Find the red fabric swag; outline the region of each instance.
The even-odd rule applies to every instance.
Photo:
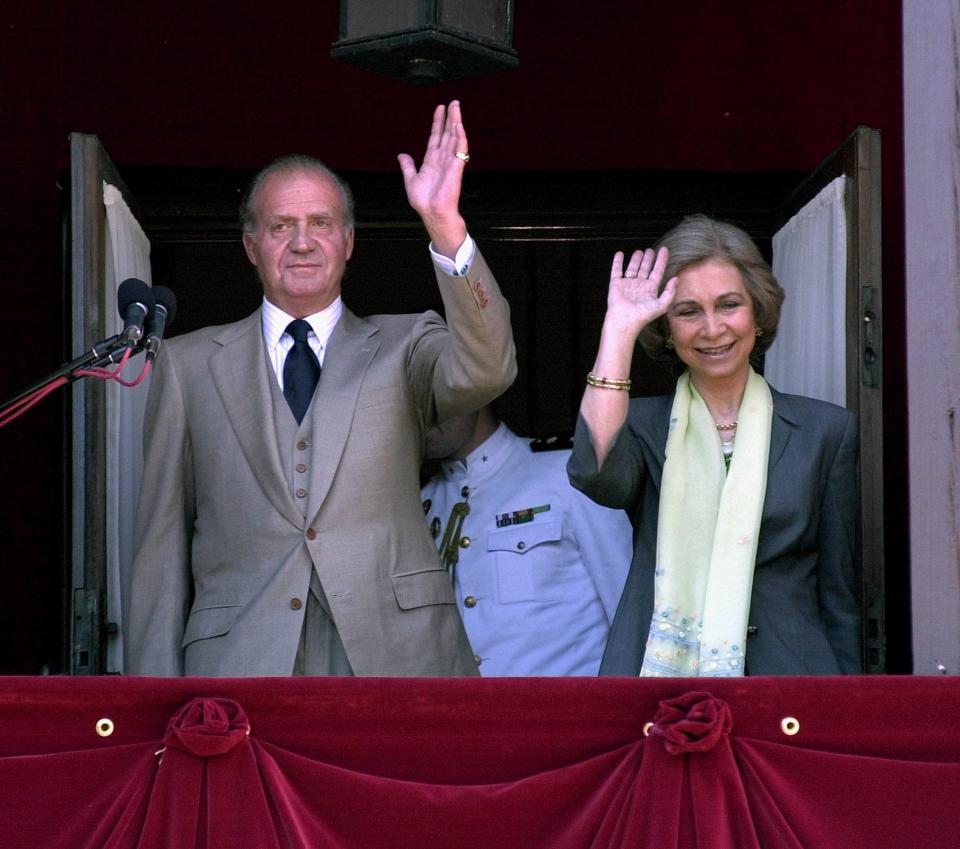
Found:
[[[401,680],[375,679],[10,679],[0,679],[0,847],[245,849],[410,849],[535,847],[590,849],[869,849],[915,845],[918,834],[943,846],[960,842],[960,734],[953,721],[960,708],[958,679],[898,678],[682,680],[602,679]]]

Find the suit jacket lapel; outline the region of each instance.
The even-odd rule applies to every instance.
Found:
[[[665,459],[664,451],[668,436],[670,415],[672,408],[674,395],[660,396],[654,399],[657,403],[652,408],[642,435],[646,443],[646,450],[648,471],[658,491],[660,490]]]
[[[774,406],[771,429],[770,452],[768,466],[768,479],[785,452],[792,430],[798,426],[798,420],[787,397],[770,387]]]
[[[341,317],[330,337],[313,406],[314,430],[312,468],[307,513],[307,522],[312,522],[327,496],[334,476],[339,466],[352,424],[360,391],[367,368],[380,346],[377,326],[356,316],[345,306]]]
[[[662,396],[663,404],[654,407],[642,435],[647,443],[648,468],[659,491],[663,471],[664,449],[668,433],[670,412],[672,405],[673,396]],[[771,429],[771,437],[768,467],[768,478],[783,456],[790,439],[791,432],[799,424],[788,397],[770,387],[774,405]]]
[[[209,358],[212,378],[247,462],[267,497],[279,513],[299,527],[303,520],[288,489],[277,442],[268,370],[266,366],[260,313],[258,309],[254,314],[242,321],[224,328],[213,340],[222,347]]]

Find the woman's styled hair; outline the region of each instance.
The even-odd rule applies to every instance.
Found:
[[[302,154],[290,154],[275,159],[254,176],[241,203],[239,215],[242,231],[251,233],[256,230],[259,198],[260,190],[267,179],[275,174],[287,175],[304,173],[324,176],[333,182],[341,195],[345,227],[352,228],[354,224],[354,201],[352,192],[348,184],[338,175],[319,160],[311,156]]]
[[[661,238],[655,247],[666,247],[669,251],[669,259],[659,288],[661,292],[669,280],[686,269],[712,259],[728,263],[739,271],[745,287],[752,300],[755,322],[763,332],[757,339],[750,360],[755,366],[775,339],[785,294],[762,255],[747,233],[731,224],[714,220],[705,215],[699,214],[688,217]],[[669,335],[668,321],[665,314],[648,325],[640,332],[639,340],[644,350],[651,359],[675,367],[681,365],[675,351],[665,345]]]

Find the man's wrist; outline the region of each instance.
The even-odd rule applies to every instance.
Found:
[[[434,251],[453,260],[457,251],[463,243],[467,236],[467,228],[464,220],[459,214],[453,217],[444,216],[440,217],[424,216],[423,222],[429,236]]]
[[[474,240],[467,233],[462,241],[453,252],[453,258],[436,250],[435,244],[431,243],[429,247],[433,263],[449,276],[464,276],[473,260],[476,252],[476,246]]]

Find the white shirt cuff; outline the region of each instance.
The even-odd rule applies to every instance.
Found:
[[[431,242],[429,249],[434,264],[449,276],[464,276],[473,260],[476,252],[476,246],[472,237],[468,234],[456,253],[455,259],[451,259],[435,251]]]

